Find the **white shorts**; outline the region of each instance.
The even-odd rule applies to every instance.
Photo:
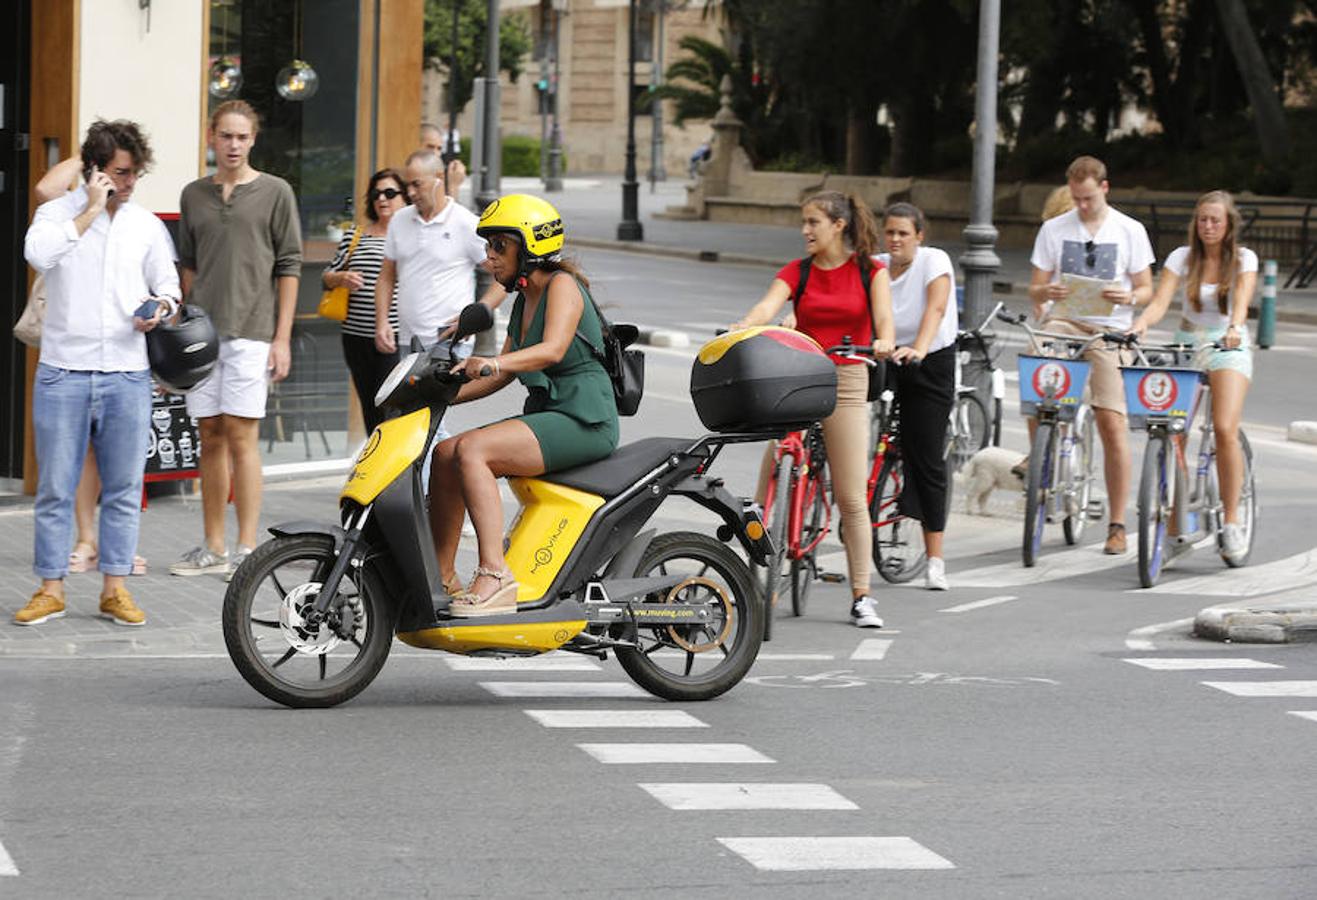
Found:
[[[269,379],[268,367],[271,344],[267,342],[240,338],[222,338],[218,361],[212,372],[186,395],[186,406],[189,415],[196,418],[206,418],[222,414],[253,419],[265,418]]]

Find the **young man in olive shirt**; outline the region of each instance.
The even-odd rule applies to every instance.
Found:
[[[185,299],[208,311],[221,338],[220,360],[213,372],[187,396],[188,412],[198,419],[202,450],[200,464],[205,541],[170,567],[175,575],[230,574],[255,547],[263,487],[258,437],[260,419],[264,418],[268,383],[286,378],[290,367],[290,339],[301,265],[301,235],[295,197],[286,181],[252,168],[248,159],[260,125],[254,110],[243,101],[221,103],[212,116],[209,137],[218,172],[186,185],[180,200],[179,254]],[[237,543],[231,558],[227,552],[224,511],[230,490],[230,466],[238,521]]]

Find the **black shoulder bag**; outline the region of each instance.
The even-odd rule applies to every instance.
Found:
[[[880,361],[877,366],[869,366],[869,378],[867,400],[871,402],[878,400],[885,386],[886,364]],[[857,264],[859,268],[866,306],[872,318],[872,308],[869,292],[874,274],[874,270],[867,256],[857,255]],[[812,265],[812,257],[806,257],[800,260],[800,273],[796,289],[792,297],[793,305],[797,305],[804,293]],[[871,320],[872,340],[877,341],[877,331],[876,322]]]
[[[589,291],[578,284],[584,297],[594,310],[600,325],[603,342],[602,350],[596,346],[577,328],[576,335],[590,350],[603,367],[611,380],[618,413],[622,416],[634,416],[637,412],[643,395],[645,356],[639,350],[627,349],[638,339],[639,329],[633,324],[611,324],[594,301]]]

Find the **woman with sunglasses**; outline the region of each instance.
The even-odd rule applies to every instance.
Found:
[[[348,287],[349,291],[348,315],[341,328],[343,352],[361,407],[366,430],[368,434],[382,421],[382,414],[374,405],[375,394],[383,380],[398,361],[398,352],[383,353],[376,346],[374,293],[383,260],[385,238],[391,217],[408,203],[401,173],[388,167],[375,173],[369,179],[365,208],[367,221],[357,239],[357,226],[347,230],[340,241],[334,258],[325,271],[322,280],[326,288]],[[396,335],[398,327],[395,287],[395,304],[389,309],[389,322]]]

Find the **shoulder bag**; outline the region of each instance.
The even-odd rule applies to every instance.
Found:
[[[350,291],[347,285],[327,289],[323,292],[317,311],[319,316],[339,322],[345,321],[347,317]],[[341,272],[346,270],[363,232],[365,228],[358,228],[354,231]]]
[[[637,350],[628,349],[638,337],[639,330],[636,326],[628,324],[613,324],[608,321],[594,301],[588,290],[578,284],[584,297],[594,310],[599,321],[603,340],[602,350],[592,344],[578,328],[575,334],[587,347],[604,368],[612,382],[614,395],[619,416],[635,416],[643,395],[645,357],[643,353]]]

